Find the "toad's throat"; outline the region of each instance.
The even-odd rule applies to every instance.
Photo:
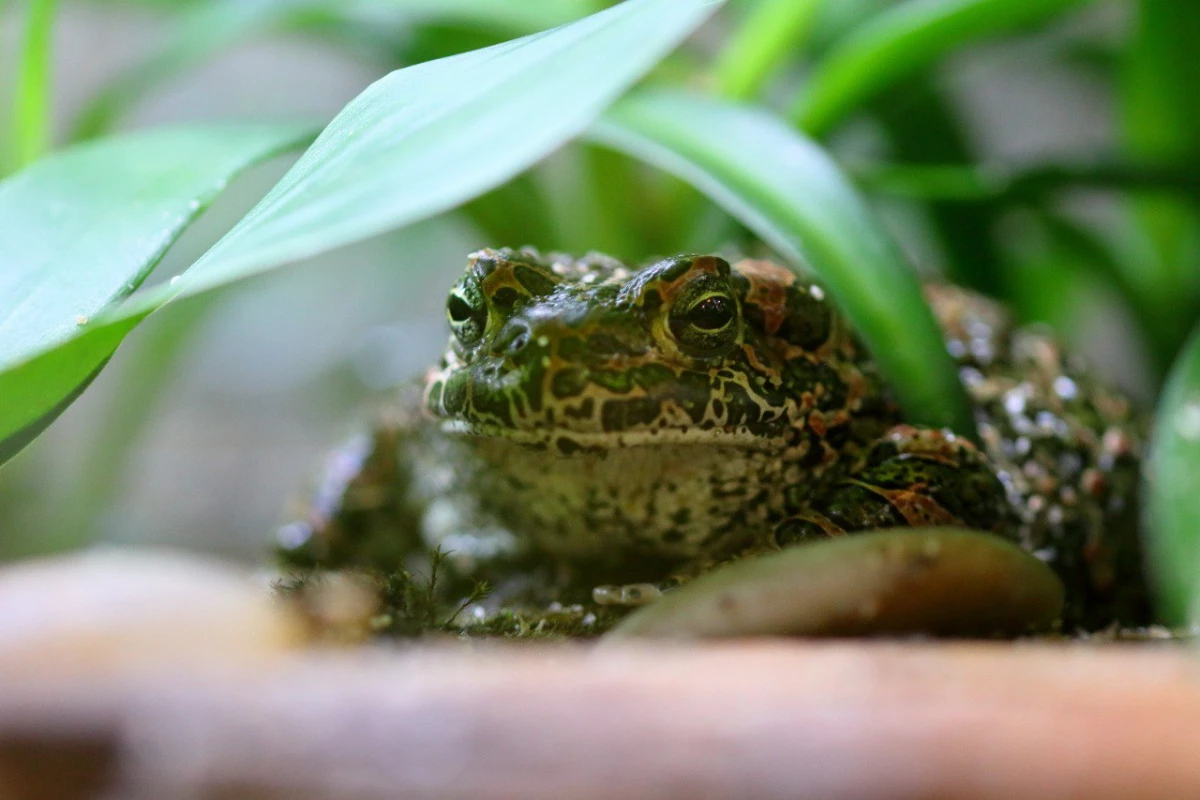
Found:
[[[479,495],[486,498],[486,510],[508,527],[528,532],[530,545],[558,560],[581,562],[603,560],[619,553],[630,558],[686,559],[699,552],[718,553],[752,544],[745,538],[770,531],[782,505],[782,488],[797,477],[795,464],[773,453],[736,446],[694,446],[690,444],[664,444],[654,447],[579,450],[566,455],[516,445],[510,439],[478,438],[461,442],[460,461]]]

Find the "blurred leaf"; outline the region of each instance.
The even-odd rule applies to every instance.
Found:
[[[4,344],[0,352],[0,437],[8,437],[56,405],[107,357],[138,321],[173,297],[207,290],[443,212],[507,181],[574,136],[718,7],[712,0],[633,0],[559,29],[395,72],[369,87],[339,114],[281,182],[177,282],[145,291],[114,307],[129,290],[98,292],[85,304],[37,285],[0,287],[18,309],[27,307],[36,295],[37,317],[49,331]],[[131,153],[96,158],[76,185],[57,162],[53,180],[16,177],[8,188],[14,215],[2,223],[20,231],[30,254],[18,258],[23,274],[37,275],[43,262],[76,265],[110,257],[139,280],[187,221],[186,208],[153,209],[147,217],[136,213],[143,186],[132,187],[132,178],[148,179]],[[116,241],[70,236],[65,223],[75,217],[86,234],[97,214],[125,237]],[[181,169],[178,152],[157,165],[160,170]],[[127,188],[128,197],[103,193],[107,181]],[[109,309],[81,327],[75,316],[90,316],[107,305]],[[54,217],[54,208],[69,209],[71,217]],[[7,322],[20,332],[27,324],[15,318]],[[26,225],[16,211],[35,215]]]
[[[552,250],[559,246],[553,223],[546,211],[546,200],[532,172],[526,172],[503,185],[479,196],[462,206],[460,212],[467,216],[483,237],[485,242],[498,246],[505,244],[517,246],[526,244],[545,249]]]
[[[123,391],[103,398],[104,406],[97,417],[101,422],[88,435],[75,441],[76,467],[71,487],[65,494],[72,501],[57,508],[45,533],[4,554],[9,556],[60,551],[81,546],[92,540],[125,479],[134,449],[147,429],[162,417],[157,412],[176,376],[174,367],[184,349],[193,342],[200,322],[206,318],[213,304],[203,301],[216,295],[181,304],[170,313],[154,319],[138,343],[137,357],[125,360],[117,376]]]
[[[1200,18],[1193,4],[1167,0],[1141,0],[1134,34],[1126,55],[1122,90],[1124,134],[1127,148],[1136,162],[1149,166],[1179,170],[1193,175],[1200,171],[1200,83],[1196,79],[1196,53],[1200,51]],[[1142,235],[1141,247],[1123,263],[1129,285],[1138,293],[1137,304],[1155,309],[1148,331],[1160,374],[1166,369],[1200,310],[1200,228],[1195,201],[1185,202],[1168,194],[1145,192],[1134,195],[1131,208]]]
[[[948,161],[968,164],[978,159],[963,121],[942,87],[927,74],[903,82],[877,98],[871,105],[871,112],[885,126],[895,157],[917,164],[929,164]],[[980,198],[971,203],[930,202],[926,208],[943,250],[945,275],[952,281],[997,298],[1006,299],[1008,289],[999,250],[994,234],[999,205],[990,198]]]
[[[1038,323],[1050,325],[1069,349],[1079,352],[1094,350],[1087,338],[1095,334],[1094,327],[1087,322],[1106,299],[1121,298],[1121,277],[1114,267],[1114,255],[1108,243],[1087,226],[1047,204],[1035,204],[1029,208],[1009,211],[1002,222],[1006,244],[1004,270],[1009,294],[1006,299],[1021,324]]]
[[[1200,153],[1200,81],[1196,81],[1196,58],[1200,40],[1200,17],[1194,4],[1177,0],[1141,0],[1124,72],[1124,116],[1122,120],[1128,146],[1139,158],[1157,163],[1177,163],[1194,161]]]
[[[50,64],[53,50],[52,41],[56,4],[55,0],[32,0],[28,9],[23,46],[17,81],[14,115],[14,130],[13,141],[14,159],[13,168],[18,169],[34,161],[49,149],[51,141],[51,124],[50,113],[51,91]]]
[[[756,94],[776,67],[788,56],[795,56],[826,0],[759,0],[742,21],[714,65],[714,74],[719,92],[732,99],[748,99]]]
[[[913,198],[970,202],[995,199],[1024,202],[1045,200],[1047,196],[1075,189],[1087,189],[1116,191],[1165,190],[1181,196],[1188,195],[1200,198],[1200,177],[1181,170],[1142,166],[1116,161],[1096,160],[1076,163],[1069,162],[1022,165],[1018,168],[1006,168],[999,163],[979,166],[945,163],[886,163],[864,164],[853,169],[853,176],[871,190]]]
[[[783,121],[761,110],[680,94],[642,94],[616,105],[590,132],[594,140],[633,155],[689,181],[732,214],[796,266],[809,266],[819,274],[866,342],[912,421],[974,436],[974,426],[965,395],[938,328],[922,298],[921,288],[899,251],[839,169],[821,148],[798,134]]]
[[[90,101],[75,123],[74,138],[90,138],[106,132],[120,115],[153,88],[239,44],[274,33],[306,29],[320,29],[336,24],[358,21],[375,28],[385,23],[414,25],[429,20],[462,21],[499,27],[508,35],[516,35],[567,22],[595,10],[596,0],[523,0],[517,3],[492,0],[220,0],[188,8],[175,23],[161,49],[111,82]]]
[[[1186,622],[1200,622],[1200,493],[1197,482],[1200,471],[1200,328],[1197,328],[1173,368],[1158,407],[1150,457],[1146,474],[1147,530],[1151,572],[1154,577],[1159,601],[1158,614],[1167,624],[1177,625]]]
[[[1125,275],[1118,265],[1118,257],[1106,241],[1085,225],[1058,211],[1046,208],[1038,216],[1038,221],[1044,228],[1057,260],[1095,277],[1125,300],[1136,301],[1128,286]],[[1051,291],[1044,292],[1042,302],[1066,307],[1061,311],[1070,312],[1072,304],[1060,302],[1062,298],[1070,295]],[[1146,317],[1153,314],[1153,310],[1139,307],[1131,302],[1130,309],[1144,326]]]
[[[528,32],[526,30],[508,31],[493,27],[483,28],[466,24],[446,23],[430,21],[413,28],[404,36],[393,36],[388,49],[389,56],[395,65],[413,64],[443,58],[460,53],[492,46]]]
[[[129,135],[74,148],[40,161],[0,184],[0,241],[4,242],[4,268],[0,273],[0,419],[0,461],[20,448],[13,436],[28,425],[32,434],[51,421],[61,400],[91,377],[111,352],[111,348],[85,349],[49,365],[30,359],[79,336],[91,318],[130,294],[145,278],[169,246],[233,176],[253,164],[307,141],[312,134],[295,126],[245,126],[163,130]]]
[[[839,42],[852,30],[863,24],[867,19],[896,4],[908,0],[833,0],[821,4],[811,32],[811,42],[814,52],[822,55]]]
[[[831,51],[814,72],[793,107],[791,117],[800,128],[814,135],[822,135],[863,102],[899,78],[937,61],[952,51],[982,39],[1006,33],[1052,18],[1086,3],[1091,0],[909,0],[871,17]]]
[[[104,134],[129,106],[153,88],[177,75],[201,64],[221,51],[269,33],[301,26],[315,16],[335,13],[336,4],[330,0],[220,0],[182,9],[160,49],[113,80],[93,97],[75,121],[72,139],[85,139]]]
[[[862,184],[865,191],[882,193],[923,200],[946,200],[960,202],[971,202],[995,198],[1003,194],[1008,186],[1008,179],[996,169],[945,163],[874,163],[853,167],[852,175],[856,182]]]
[[[359,15],[376,14],[398,9],[415,22],[420,22],[433,19],[500,26],[516,30],[537,30],[564,24],[596,12],[611,4],[606,0],[348,0],[340,0],[337,4]]]
[[[641,164],[606,149],[577,145],[562,150],[543,163],[533,175],[544,199],[542,214],[554,227],[556,234],[553,249],[571,252],[600,251],[618,258],[634,261],[644,258],[646,251],[643,243],[636,242],[638,229],[635,219],[648,210],[634,167],[641,168]],[[631,203],[631,197],[638,197],[638,203]]]
[[[183,9],[160,49],[110,82],[92,98],[75,121],[71,139],[79,140],[96,137],[108,131],[115,120],[134,102],[154,87],[202,63],[220,51],[295,22],[297,18],[329,4],[326,0],[223,0]]]

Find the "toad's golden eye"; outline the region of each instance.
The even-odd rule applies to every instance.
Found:
[[[718,280],[710,281],[706,280],[682,296],[673,306],[669,313],[668,326],[677,343],[684,352],[699,357],[712,357],[722,355],[737,343],[741,332],[739,304],[727,285]]]
[[[714,332],[727,328],[734,320],[736,316],[736,304],[731,298],[717,295],[713,295],[705,298],[691,306],[681,320],[701,331]]]
[[[486,327],[488,316],[487,306],[478,290],[473,291],[471,286],[460,284],[451,291],[447,301],[447,317],[451,328],[455,336],[462,345],[470,345],[479,341],[482,337]]]

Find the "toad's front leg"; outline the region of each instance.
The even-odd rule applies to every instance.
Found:
[[[792,489],[790,516],[775,528],[775,540],[785,551],[767,553],[757,550],[694,580],[629,616],[615,631],[615,636],[719,637],[761,634],[832,635],[919,633],[963,635],[1011,635],[1048,628],[1063,612],[1063,584],[1048,565],[1002,538],[1017,538],[1005,488],[984,456],[972,444],[947,433],[899,425],[875,442],[849,475],[812,496],[810,483]],[[847,537],[844,533],[904,527]],[[995,532],[1001,536],[961,529],[965,526]]]
[[[870,447],[858,468],[813,498],[805,495],[808,486],[789,491],[788,503],[789,517],[775,528],[775,541],[782,547],[815,537],[821,538],[870,529],[956,525],[992,531],[1016,539],[1016,526],[1004,487],[985,457],[972,443],[948,432],[902,425],[893,428]]]
[[[416,434],[407,419],[390,419],[379,423],[370,433],[350,440],[331,455],[318,479],[315,489],[299,518],[281,528],[278,535],[281,560],[285,566],[303,570],[319,567],[323,569],[370,568],[388,572],[402,566],[409,554],[421,547],[420,528],[422,509],[409,502],[412,467],[404,457],[406,440]]]

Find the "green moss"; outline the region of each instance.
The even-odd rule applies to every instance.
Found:
[[[280,597],[303,609],[318,638],[339,641],[373,638],[413,639],[431,635],[450,635],[474,639],[497,638],[524,640],[551,640],[595,637],[607,631],[628,613],[629,609],[586,603],[563,604],[552,593],[509,591],[503,600],[496,600],[488,582],[455,575],[445,551],[433,550],[427,565],[419,569],[401,568],[385,571],[365,567],[345,572],[316,568],[293,572],[273,586]],[[327,601],[321,594],[335,577],[346,579],[370,596],[370,601],[362,604],[369,612],[360,619],[331,618],[320,611]]]
[[[624,616],[627,610],[593,605],[576,605],[564,607],[553,605],[543,610],[504,608],[478,621],[468,621],[460,628],[461,634],[474,638],[497,637],[536,640],[552,640],[596,637],[605,632]]]
[[[476,581],[472,583],[466,593],[455,599],[447,599],[448,591],[442,587],[446,577],[446,554],[439,548],[431,552],[427,576],[401,568],[377,577],[381,612],[372,622],[372,627],[381,635],[403,637],[415,637],[434,632],[457,632],[456,621],[464,609],[486,599],[491,592],[486,582]]]

